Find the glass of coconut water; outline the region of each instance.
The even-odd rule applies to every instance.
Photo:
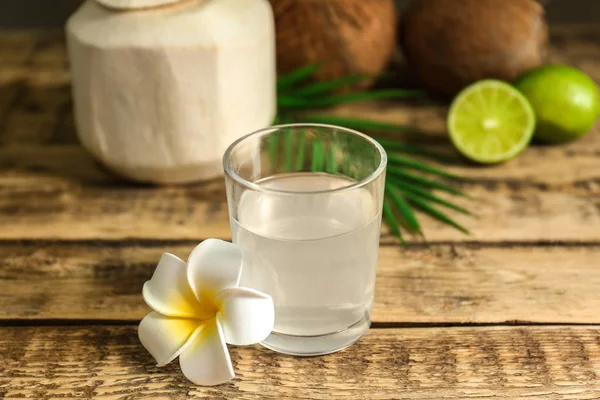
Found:
[[[375,281],[387,158],[384,149],[373,139],[361,133],[340,127],[315,124],[293,124],[276,126],[252,133],[234,142],[225,153],[224,165],[233,242],[243,249],[245,257],[240,285],[253,288],[272,295],[275,306],[275,325],[272,334],[263,342],[264,346],[282,353],[306,356],[326,354],[343,349],[358,340],[369,328]]]

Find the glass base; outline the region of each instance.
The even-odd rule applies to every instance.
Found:
[[[290,335],[281,333],[274,331],[260,344],[267,348],[280,353],[298,356],[318,356],[333,353],[341,350],[351,345],[360,339],[368,330],[371,324],[370,316],[366,316],[354,324],[347,329],[327,334],[310,336]]]

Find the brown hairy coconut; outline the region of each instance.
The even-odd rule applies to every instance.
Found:
[[[279,73],[286,73],[309,64],[320,63],[322,67],[315,76],[317,80],[328,80],[359,73],[377,74],[385,68],[394,50],[397,24],[397,15],[394,0],[270,0],[274,10],[276,29],[277,65]]]
[[[407,58],[413,70],[432,92],[445,96],[452,96],[469,84],[481,79],[490,78],[512,81],[523,72],[543,64],[547,53],[548,31],[543,8],[536,0],[417,0],[411,4],[402,20],[401,40]]]

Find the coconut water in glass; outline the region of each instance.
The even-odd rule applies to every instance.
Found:
[[[231,145],[224,158],[233,242],[242,248],[245,257],[240,284],[271,294],[275,305],[275,324],[273,332],[262,344],[281,353],[299,355],[315,355],[331,353],[346,347],[360,338],[370,327],[370,313],[374,292],[386,163],[386,153],[373,139],[354,131],[332,126],[296,124],[272,127],[246,136]]]

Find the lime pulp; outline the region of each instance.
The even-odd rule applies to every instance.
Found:
[[[459,152],[472,161],[488,164],[502,162],[513,158],[525,149],[533,137],[535,126],[535,114],[529,102],[518,90],[506,83],[495,80],[484,80],[476,83],[463,90],[455,99],[450,108],[448,119],[448,130],[452,141]]]

